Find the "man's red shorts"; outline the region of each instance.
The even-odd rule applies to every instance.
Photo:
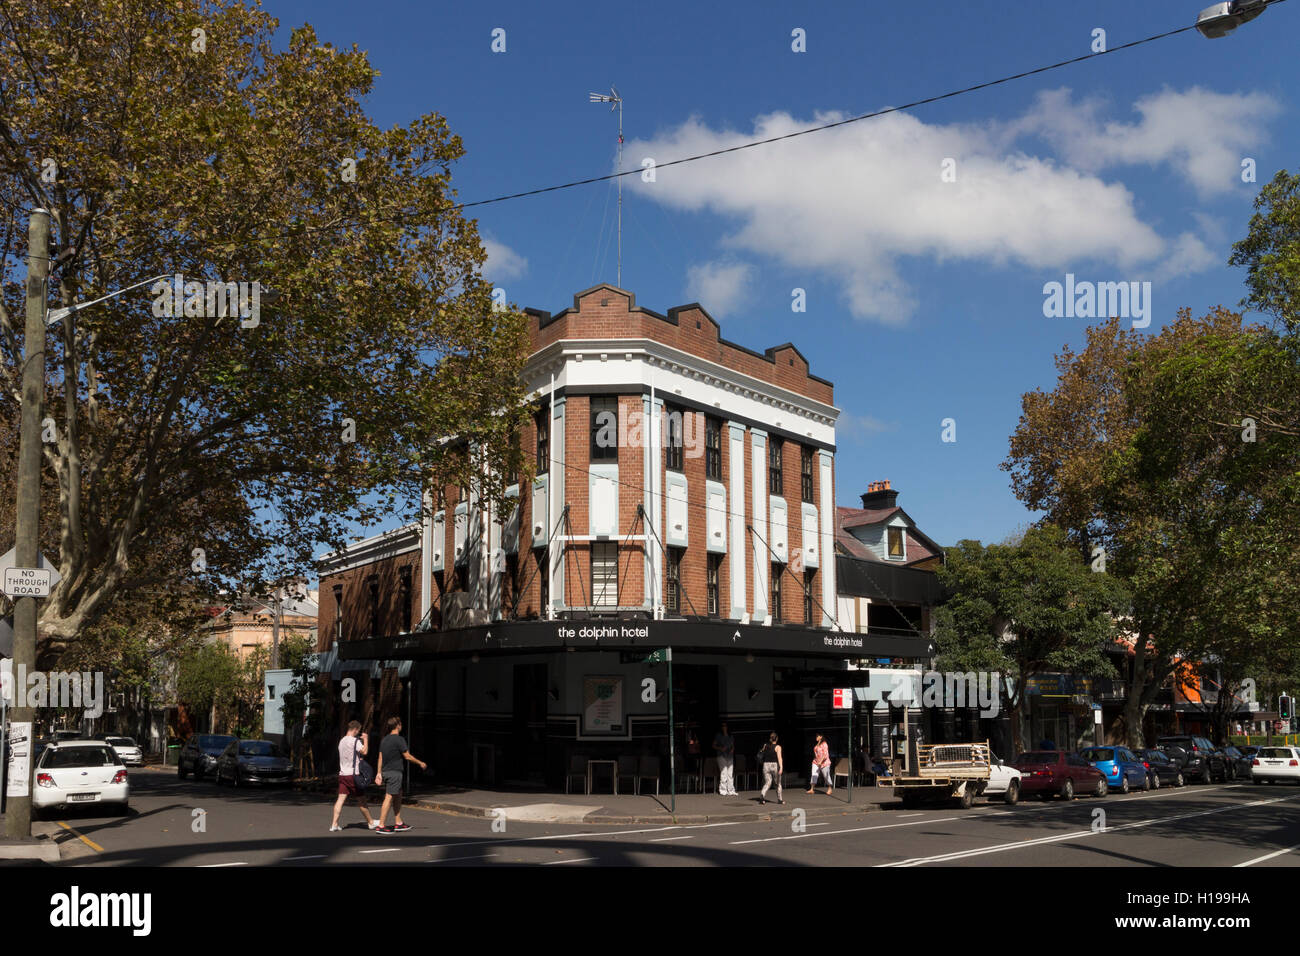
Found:
[[[338,780],[338,795],[358,796],[362,796],[362,790],[356,782],[355,776],[351,775],[339,775]]]

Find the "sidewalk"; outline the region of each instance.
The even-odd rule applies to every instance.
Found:
[[[878,811],[882,802],[895,800],[891,791],[873,787],[854,787],[852,804],[848,803],[848,788],[837,788],[829,797],[821,790],[808,795],[803,784],[784,790],[785,806],[775,803],[775,791],[769,791],[767,805],[758,804],[758,790],[742,791],[736,796],[723,797],[716,794],[677,794],[675,814],[670,811],[671,801],[668,792],[633,794],[573,794],[475,789],[451,786],[422,788],[405,801],[406,805],[476,817],[490,817],[496,809],[505,809],[505,819],[513,821],[581,824],[697,824],[727,822],[760,822],[787,817],[796,808],[804,810],[808,817],[836,816]]]

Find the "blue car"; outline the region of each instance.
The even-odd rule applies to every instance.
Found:
[[[1109,789],[1127,793],[1134,788],[1146,790],[1152,788],[1149,772],[1145,763],[1125,747],[1113,746],[1087,748],[1079,752],[1080,757],[1093,765],[1105,775]]]

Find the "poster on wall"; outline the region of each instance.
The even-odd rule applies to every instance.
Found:
[[[583,685],[583,734],[624,734],[623,694],[623,676],[586,676]]]

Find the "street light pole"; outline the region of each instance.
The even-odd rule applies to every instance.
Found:
[[[45,375],[44,345],[45,341],[50,213],[41,207],[33,210],[29,221],[26,296],[24,363],[22,373],[20,446],[16,501],[15,560],[19,568],[39,567],[39,524],[41,457],[40,427]],[[10,743],[22,746],[26,756],[18,777],[8,780],[10,795],[6,810],[6,835],[11,839],[31,839],[31,793],[34,709],[28,705],[27,687],[15,684],[15,700],[10,727]],[[36,597],[15,598],[13,663],[14,677],[35,671],[36,659],[37,616]]]

